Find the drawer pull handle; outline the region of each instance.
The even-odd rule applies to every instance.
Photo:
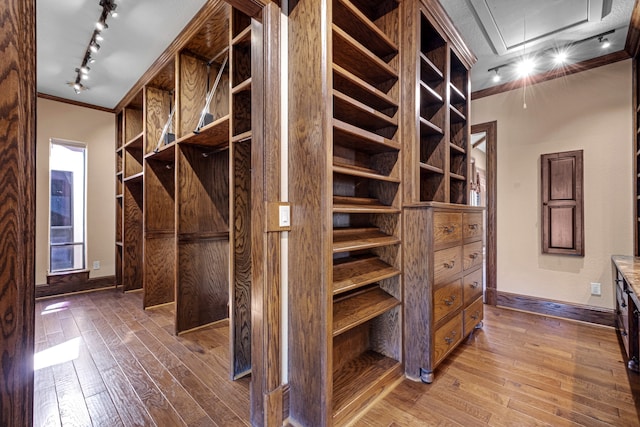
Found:
[[[447,344],[451,344],[454,340],[456,335],[456,331],[454,330],[455,331],[451,331],[450,336],[445,337],[444,340]]]
[[[448,234],[450,234],[454,232],[455,228],[455,226],[453,225],[449,226],[444,226],[442,227],[444,232]]]
[[[445,261],[444,266],[445,268],[450,269],[454,268],[455,264],[455,260],[451,260],[451,261],[447,263]]]
[[[444,302],[447,306],[451,306],[454,302],[456,298],[456,295],[452,295],[448,298],[446,298],[445,297]]]
[[[478,281],[474,281],[474,282],[470,284],[470,286],[473,290],[474,289],[478,288],[479,284],[479,282]]]
[[[471,254],[470,253],[470,258],[473,260],[475,260],[477,257],[478,259],[479,253],[475,252]]]
[[[469,228],[472,230],[477,230],[479,226],[479,224],[475,223],[473,224],[469,224]]]
[[[480,315],[479,311],[476,311],[475,313],[470,316],[473,320],[477,320],[478,319]]]

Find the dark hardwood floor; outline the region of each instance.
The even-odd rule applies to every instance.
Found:
[[[121,426],[144,425],[234,426],[249,425],[249,379],[229,381],[228,324],[224,322],[176,337],[172,333],[173,309],[171,305],[143,312],[140,292],[123,294],[118,291],[100,291],[37,301],[36,306],[36,351],[40,362],[51,365],[35,370],[34,426]],[[640,426],[640,376],[626,370],[614,329],[486,306],[485,326],[458,348],[436,371],[434,384],[429,385],[406,380],[355,422],[357,426],[630,426]]]

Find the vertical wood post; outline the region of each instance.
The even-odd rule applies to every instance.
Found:
[[[33,410],[34,297],[35,161],[35,108],[36,98],[35,75],[36,71],[35,32],[35,0],[7,0],[0,3],[0,128],[0,425],[10,427],[32,426]]]

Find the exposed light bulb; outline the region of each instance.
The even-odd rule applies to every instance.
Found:
[[[90,48],[91,52],[96,53],[97,53],[100,48],[100,45],[94,42],[92,44],[91,42]]]
[[[523,77],[529,76],[534,70],[536,65],[533,59],[529,58],[523,58],[517,65],[517,71],[520,76]]]
[[[112,18],[117,18],[118,16],[118,12],[114,10],[112,10],[111,13],[110,12]]]
[[[602,49],[606,49],[610,47],[611,45],[610,41],[607,38],[603,39],[603,40],[601,45]]]
[[[498,74],[498,70],[496,70],[495,74],[492,79],[494,83],[495,81],[496,83],[501,81],[501,77],[499,73]]]
[[[98,31],[101,31],[109,27],[108,26],[104,21],[99,21],[97,22],[96,22],[95,26]]]
[[[93,64],[94,62],[95,64],[95,60],[94,58],[90,58],[88,61],[88,62]]]
[[[73,87],[76,92],[81,91],[79,90],[83,87],[82,86],[79,82],[75,82],[77,83],[74,83]]]
[[[89,75],[87,74],[82,74],[81,76],[82,80],[87,80],[89,79]]]
[[[567,62],[568,56],[566,52],[567,51],[558,51],[554,56],[554,60],[557,65],[561,65]]]
[[[95,40],[98,41],[102,41],[104,40],[103,36],[100,35],[102,34],[97,33],[99,34],[96,34]]]
[[[82,74],[87,75],[90,70],[90,68],[86,66],[82,66],[79,70]]]

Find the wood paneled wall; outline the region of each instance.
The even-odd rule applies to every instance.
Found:
[[[0,346],[0,425],[9,427],[28,426],[32,425],[33,403],[34,298],[35,276],[34,262],[35,240],[35,107],[36,101],[35,0],[8,0],[0,3],[0,43],[2,54],[0,62],[0,145],[0,216]]]

